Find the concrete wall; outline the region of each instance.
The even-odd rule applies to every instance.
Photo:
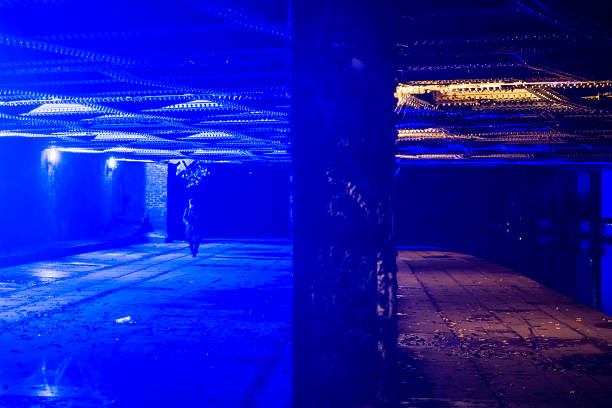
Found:
[[[57,240],[78,239],[100,234],[104,232],[107,220],[103,209],[108,205],[107,189],[105,187],[105,161],[99,158],[81,154],[60,153],[60,158],[57,164],[50,164],[42,161],[43,172],[42,177],[42,183],[45,184],[45,169],[47,177],[46,184],[48,189],[50,202],[49,206],[51,222],[51,226],[54,230],[51,238]]]
[[[45,145],[36,142],[19,140],[2,140],[0,144],[0,251],[49,241],[97,238],[129,226],[133,229],[141,225],[146,215],[150,214],[152,222],[160,229],[165,229],[166,165],[120,161],[115,169],[108,168],[105,157],[95,154],[81,154],[60,152],[57,163],[51,163]]]
[[[107,178],[112,188],[111,223],[128,224],[138,224],[143,220],[146,214],[146,207],[145,202],[146,198],[145,171],[145,167],[143,163],[137,162],[120,162],[112,172],[107,170]]]
[[[0,145],[0,250],[30,242],[43,241],[51,239],[55,232],[50,218],[51,201],[48,176],[41,166],[41,147],[35,144],[16,143],[11,141],[2,141]]]

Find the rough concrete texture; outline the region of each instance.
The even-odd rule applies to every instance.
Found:
[[[400,407],[454,407],[547,408],[574,407],[595,408],[612,406],[612,318],[572,300],[504,267],[467,255],[442,251],[402,250],[398,258],[399,361],[398,366]]]
[[[198,258],[192,258],[185,244],[145,244],[72,256],[49,262],[40,262],[0,269],[0,407],[284,407],[289,405],[291,390],[291,269],[290,246],[283,241],[230,240],[203,244]]]

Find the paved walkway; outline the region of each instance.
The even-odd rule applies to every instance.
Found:
[[[79,240],[55,241],[36,244],[16,248],[6,249],[4,248],[0,249],[0,267],[10,266],[63,257],[81,253],[103,250],[113,248],[122,247],[149,241],[149,236],[156,236],[156,233],[152,233],[146,234],[142,232],[136,226],[123,226],[115,229],[102,236],[88,239]]]
[[[191,258],[185,244],[140,244],[120,249],[92,252],[50,261],[0,268],[0,407],[287,407],[290,401],[291,361],[291,260],[289,242],[253,240],[231,241],[205,243],[198,258]]]
[[[0,268],[0,408],[9,407],[288,407],[291,393],[290,323],[291,317],[291,259],[288,241],[227,240],[206,243],[197,259],[190,256],[185,244],[141,244],[119,249],[87,253],[50,261]],[[440,251],[399,251],[399,390],[403,407],[493,407],[500,408],[612,407],[612,317],[596,312],[503,267],[470,256]]]
[[[596,408],[612,407],[612,318],[580,304],[506,268],[471,256],[448,252],[422,250],[416,251],[402,250],[398,258],[399,307],[400,393],[403,407],[451,407],[552,408],[573,407]]]

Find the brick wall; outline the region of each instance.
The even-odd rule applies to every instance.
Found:
[[[150,220],[155,230],[166,231],[167,223],[167,190],[168,168],[167,164],[155,163],[147,163],[145,168],[146,182],[146,188],[145,197],[146,209]]]

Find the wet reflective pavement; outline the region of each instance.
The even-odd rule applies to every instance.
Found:
[[[289,407],[291,388],[291,258],[289,242],[256,240],[226,241],[204,243],[199,257],[192,259],[185,244],[142,244],[120,249],[87,253],[50,261],[0,268],[0,407]],[[450,252],[420,250],[399,252],[399,347],[398,378],[401,407],[497,407],[501,408],[612,407],[612,318],[580,304],[502,266],[469,256]]]
[[[612,317],[580,304],[509,269],[471,256],[451,252],[420,250],[402,250],[398,257],[399,362],[398,367],[399,394],[402,407],[428,407],[547,408],[574,407],[595,408],[612,406]]]
[[[264,240],[226,240],[203,244],[198,258],[191,258],[186,244],[141,244],[119,249],[87,253],[50,261],[0,268],[0,407],[289,407],[291,388],[291,256],[289,242]]]

